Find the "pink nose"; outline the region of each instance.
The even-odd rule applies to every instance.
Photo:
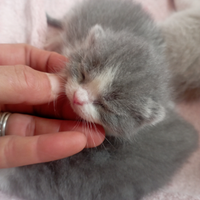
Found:
[[[74,94],[73,99],[73,103],[79,105],[85,105],[83,104],[88,103],[88,94],[86,90],[81,88],[79,88]]]
[[[83,105],[85,103],[79,99],[76,94],[74,94],[73,103],[79,105]]]

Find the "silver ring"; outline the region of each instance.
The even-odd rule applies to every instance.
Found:
[[[0,137],[3,136],[5,136],[5,134],[7,122],[8,119],[11,114],[12,113],[6,112],[0,112]]]

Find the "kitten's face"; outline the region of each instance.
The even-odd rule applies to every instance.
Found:
[[[88,121],[98,123],[102,125],[108,130],[110,134],[129,138],[141,127],[147,124],[154,124],[164,118],[165,112],[162,103],[162,90],[165,89],[161,82],[161,73],[156,65],[157,59],[154,53],[148,45],[134,37],[128,35],[124,35],[125,33],[114,34],[109,31],[105,31],[98,25],[91,30],[86,39],[78,48],[71,50],[71,53],[68,55],[69,61],[65,71],[66,81],[65,92],[71,103],[72,109],[82,118]]]

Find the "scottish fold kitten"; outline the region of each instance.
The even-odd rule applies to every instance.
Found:
[[[169,66],[172,73],[172,86],[174,90],[175,99],[179,101],[186,100],[195,100],[200,97],[200,34],[200,0],[174,0],[176,12],[165,21],[160,24],[161,29],[163,32],[166,43],[167,49],[167,57],[169,61]]]
[[[57,38],[53,39],[49,47],[65,55],[69,60],[61,75],[65,83],[65,92],[71,103],[72,109],[84,120],[103,125],[107,132],[106,138],[102,145],[92,149],[86,149],[76,155],[58,161],[10,169],[0,170],[0,190],[7,193],[29,200],[137,200],[168,183],[174,174],[188,158],[197,147],[198,139],[196,130],[175,113],[173,108],[170,104],[170,92],[168,86],[169,74],[167,68],[168,64],[164,56],[165,48],[164,42],[159,30],[148,14],[144,12],[140,5],[128,0],[87,0],[77,6],[59,22],[49,18],[50,23],[62,28],[63,32]]]

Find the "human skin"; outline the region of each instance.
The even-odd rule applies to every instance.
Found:
[[[54,72],[61,70],[67,61],[65,57],[56,53],[41,50],[26,44],[0,44],[0,50],[0,111],[14,113],[9,117],[6,128],[6,136],[0,138],[0,168],[6,168],[56,160],[76,154],[86,147],[89,148],[97,146],[103,142],[105,136],[103,128],[99,125],[95,125],[88,131],[83,124],[75,120],[77,117],[73,112],[65,95],[59,95],[61,84],[59,77]]]

